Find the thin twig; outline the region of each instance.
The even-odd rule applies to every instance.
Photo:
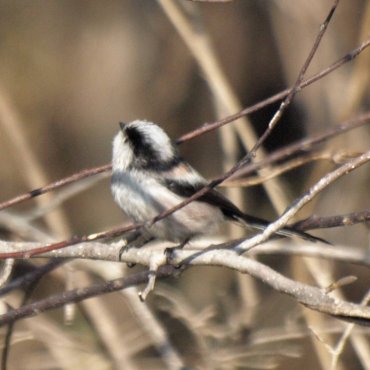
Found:
[[[294,201],[290,207],[275,221],[272,223],[261,233],[252,238],[245,241],[238,248],[241,254],[253,248],[267,240],[280,229],[286,226],[290,219],[304,206],[328,186],[340,178],[370,161],[370,151],[368,151],[356,158],[349,161],[335,170],[327,174],[315,184],[302,196]]]
[[[350,226],[358,223],[362,223],[370,221],[370,209],[366,209],[368,210],[359,211],[341,215],[325,217],[312,216],[304,220],[297,222],[292,225],[295,229],[300,230],[309,230],[323,228],[329,228],[346,226]]]
[[[20,203],[51,191],[66,185],[80,180],[85,178],[111,169],[111,163],[88,169],[83,170],[70,176],[56,181],[43,187],[39,188],[33,190],[20,195],[7,201],[0,203],[0,210],[13,206]]]
[[[350,337],[355,326],[352,323],[347,325],[338,342],[334,349],[332,350],[333,358],[332,356],[331,370],[336,370],[340,355],[342,354],[345,346],[349,338]],[[362,298],[361,305],[363,306],[367,306],[370,301],[370,292],[369,290],[363,299]]]

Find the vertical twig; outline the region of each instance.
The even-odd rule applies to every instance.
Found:
[[[351,335],[355,325],[351,323],[352,324],[348,324],[342,334],[342,335],[334,349],[333,348],[332,357],[331,370],[336,370],[340,356],[343,352],[346,344]],[[370,354],[368,342],[366,340],[361,342],[361,346],[357,345],[357,353],[362,363],[366,368],[368,370],[370,367]],[[370,301],[370,289],[360,303],[362,306],[366,306]],[[362,349],[359,351],[360,347]]]

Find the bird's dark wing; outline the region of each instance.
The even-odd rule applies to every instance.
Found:
[[[203,202],[219,208],[227,219],[232,220],[241,221],[249,227],[261,230],[264,230],[270,223],[269,221],[253,216],[244,213],[221,193],[214,189],[211,189],[205,194],[198,198],[197,201]],[[176,179],[161,178],[162,184],[176,194],[185,198],[190,197],[204,187],[206,184],[205,180],[197,182],[182,182]],[[323,239],[311,235],[302,231],[296,230],[294,228],[286,227],[277,232],[277,234],[290,237],[295,236],[314,242],[318,241],[330,244]]]
[[[249,226],[259,229],[263,229],[270,223],[263,219],[243,213],[240,209],[221,193],[214,189],[211,189],[205,194],[198,198],[197,201],[204,202],[208,204],[219,208],[227,219],[240,221],[241,219]],[[184,183],[176,179],[164,179],[163,184],[176,194],[186,198],[191,196],[203,188],[206,184],[206,182],[190,183]]]
[[[236,217],[242,217],[243,213],[231,202],[224,196],[219,192],[213,189],[211,189],[205,194],[198,198],[197,201],[204,202],[216,207],[220,208],[225,217],[232,219],[236,219]],[[180,181],[176,179],[163,179],[162,182],[164,185],[174,193],[182,197],[186,198],[190,197],[203,188],[206,184],[206,182],[186,183]]]

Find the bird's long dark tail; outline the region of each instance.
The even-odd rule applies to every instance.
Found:
[[[321,242],[327,244],[331,244],[324,239],[311,235],[303,231],[294,229],[287,226],[276,232],[277,235],[287,237],[298,237],[305,240],[312,242]],[[241,222],[254,229],[260,230],[264,230],[271,222],[260,218],[243,213],[238,215],[237,217]]]

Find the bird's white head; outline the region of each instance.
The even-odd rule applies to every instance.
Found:
[[[120,130],[115,137],[113,141],[113,159],[112,157],[113,170],[117,170],[126,171],[131,169],[146,170],[153,170],[164,169],[173,165],[174,161],[178,161],[178,155],[176,149],[168,136],[163,129],[154,123],[142,120],[136,120],[129,123],[120,123]]]

